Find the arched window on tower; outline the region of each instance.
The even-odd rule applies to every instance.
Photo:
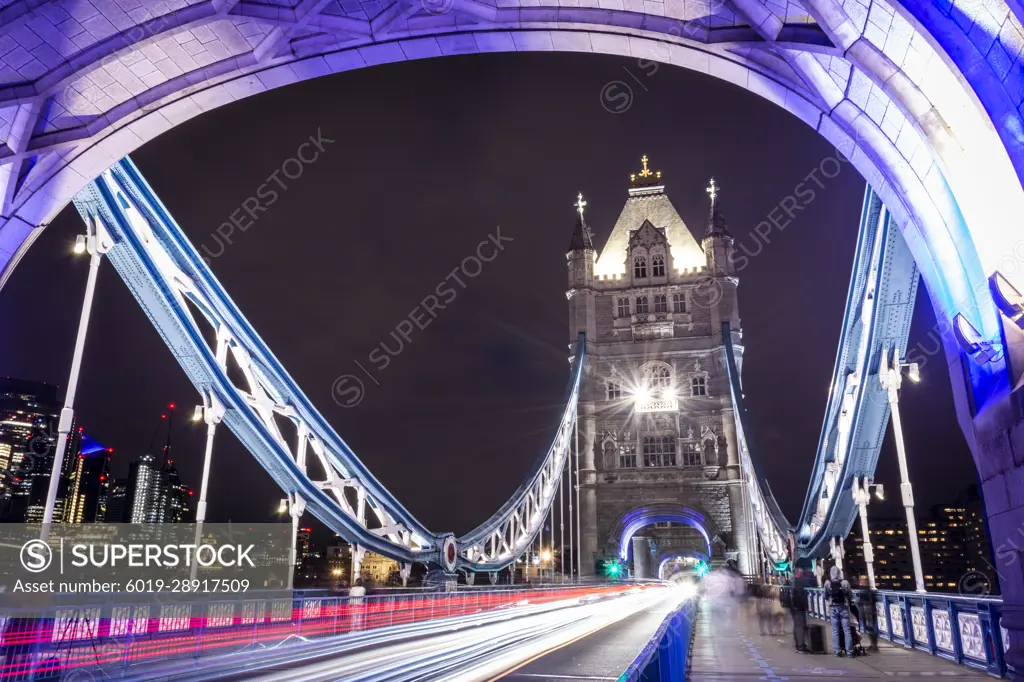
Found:
[[[678,313],[686,313],[687,311],[686,298],[684,293],[677,293],[673,295],[673,312]]]
[[[662,294],[654,294],[654,300],[655,312],[667,312],[667,299],[666,295]]]
[[[634,260],[634,278],[647,278],[647,262],[645,257],[641,256],[637,256]]]
[[[707,382],[705,376],[694,376],[691,381],[691,395],[696,396],[707,396]]]
[[[622,396],[622,392],[621,385],[613,381],[609,381],[607,384],[607,399],[609,400],[620,399]]]
[[[644,314],[649,312],[648,298],[646,296],[636,297],[636,314]]]
[[[652,277],[665,277],[665,257],[661,254],[656,254],[652,256]]]

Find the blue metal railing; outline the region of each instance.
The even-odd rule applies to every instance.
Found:
[[[664,620],[648,643],[620,677],[618,682],[682,682],[685,677],[694,630],[693,626],[696,610],[696,600],[689,600]]]
[[[971,598],[948,594],[857,590],[855,594],[860,610],[870,609],[870,613],[862,613],[862,627],[873,628],[873,634],[889,641],[1001,677],[1007,676],[1008,670],[1004,654],[1009,642],[1001,624],[1002,600],[994,597]],[[828,618],[823,590],[819,588],[808,589],[809,614],[824,620]]]

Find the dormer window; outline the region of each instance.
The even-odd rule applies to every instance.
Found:
[[[634,260],[634,278],[647,278],[647,262],[645,257],[641,256],[637,256]]]
[[[684,293],[677,293],[673,295],[673,312],[678,313],[686,313],[687,311],[686,298]]]
[[[642,314],[649,312],[648,298],[645,296],[641,297],[636,297],[636,314]]]
[[[667,312],[667,299],[666,295],[662,294],[655,294],[654,299],[655,313],[662,312]]]
[[[652,257],[652,277],[665,277],[665,255],[657,254]]]

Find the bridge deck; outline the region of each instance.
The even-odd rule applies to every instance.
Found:
[[[583,638],[553,647],[543,654],[501,676],[510,682],[577,682],[618,680],[652,637],[666,617],[678,607],[678,602],[666,600],[648,607],[630,617],[611,624]]]
[[[837,677],[850,682],[900,678],[939,679],[950,682],[963,682],[992,678],[987,674],[954,664],[938,657],[892,645],[883,640],[878,642],[878,651],[854,659],[834,657],[828,642],[829,655],[798,654],[794,650],[791,621],[786,617],[785,635],[760,636],[756,617],[749,610],[741,608],[732,622],[722,616],[716,620],[706,603],[698,620],[690,659],[691,667],[687,682],[741,682],[745,680],[785,680],[804,681]],[[820,620],[810,619],[811,624],[823,624]],[[827,640],[832,638],[827,623]]]

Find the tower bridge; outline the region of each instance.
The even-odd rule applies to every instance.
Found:
[[[208,433],[206,479],[213,440],[221,424],[230,428],[287,494],[293,522],[308,510],[356,547],[401,561],[405,576],[413,562],[490,575],[529,552],[568,497],[574,579],[589,577],[599,560],[619,556],[653,573],[671,550],[705,556],[714,566],[732,560],[750,577],[784,571],[801,559],[842,561],[841,542],[859,518],[865,532],[868,500],[882,435],[890,420],[899,433],[899,387],[907,374],[906,337],[919,276],[939,322],[959,422],[975,460],[993,539],[1012,538],[1024,518],[1024,498],[1020,496],[1024,297],[1021,238],[1024,106],[1024,8],[1016,1],[931,3],[908,0],[801,0],[788,4],[743,0],[708,3],[558,3],[478,0],[366,3],[240,0],[139,1],[128,6],[84,0],[12,0],[0,8],[0,286],[58,211],[73,199],[87,226],[81,245],[92,261],[61,432],[68,433],[97,269],[110,260],[199,392]],[[868,182],[833,378],[806,496],[798,518],[785,518],[763,472],[742,389],[742,331],[726,220],[727,195],[711,182],[707,224],[686,226],[665,194],[666,182],[645,156],[631,178],[622,214],[600,251],[587,225],[582,195],[568,254],[571,367],[562,411],[550,442],[516,493],[474,531],[460,537],[424,526],[375,478],[300,389],[243,315],[126,155],[171,127],[224,104],[301,80],[398,61],[465,53],[547,50],[623,55],[692,69],[733,83],[788,110],[832,143]],[[447,637],[432,603],[429,618],[412,608],[399,638],[431,637],[431,652],[455,668],[486,658],[502,675],[540,648],[565,645],[570,632],[584,652],[599,626],[641,643],[666,635],[664,602],[653,589],[624,597],[608,586],[591,584],[580,591],[471,601],[453,592],[444,618],[476,618],[478,638]],[[912,666],[889,673],[924,671],[940,659],[1011,678],[1024,668],[1024,573],[1016,560],[1001,568],[1002,601],[877,592],[872,596],[878,636],[915,651]],[[301,597],[292,619],[262,629],[269,639],[293,637],[314,611],[323,642],[303,652],[312,658],[352,655],[336,636],[385,637],[363,605]],[[784,680],[806,668],[777,653],[776,669],[740,622],[710,645],[708,618],[700,618],[693,658],[694,680],[728,659],[727,674]],[[130,660],[131,637],[74,628],[69,643],[54,636],[55,615],[45,637],[7,644],[6,676],[40,677],[57,641],[78,652],[103,640]],[[215,629],[255,624],[200,617],[175,635],[200,641]],[[552,632],[539,605],[558,602],[563,631]],[[498,624],[510,605],[531,610],[509,630]],[[162,616],[135,616],[155,628],[146,644],[160,649]],[[900,496],[912,524],[913,496],[905,464]],[[351,662],[365,679],[388,679],[373,662]],[[642,647],[634,664],[653,665],[661,650]],[[63,658],[62,671],[86,666],[82,656]],[[871,676],[841,661],[835,674]],[[300,653],[282,652],[287,665],[303,665]],[[825,614],[816,594],[812,613]]]

